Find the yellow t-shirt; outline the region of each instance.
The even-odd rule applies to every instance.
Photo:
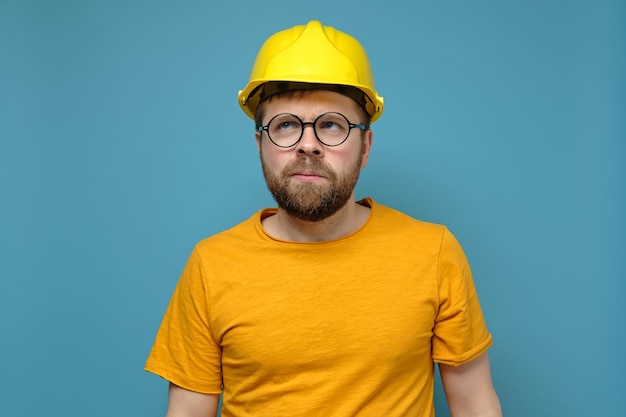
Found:
[[[332,241],[309,243],[282,241],[269,236],[261,226],[261,219],[275,212],[272,208],[262,211],[243,223],[198,243],[190,257],[171,300],[145,368],[186,389],[204,393],[223,393],[222,417],[267,416],[368,416],[433,416],[434,362],[457,365],[470,361],[484,352],[492,343],[483,318],[465,255],[452,234],[443,226],[422,222],[366,198],[362,203],[372,208],[369,220],[353,234]]]

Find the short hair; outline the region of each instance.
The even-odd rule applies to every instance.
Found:
[[[265,117],[265,104],[275,98],[300,98],[309,95],[315,91],[331,91],[343,93],[334,89],[328,89],[323,87],[321,88],[291,89],[277,92],[262,99],[257,108],[255,114],[255,126],[257,129],[262,126],[264,115]],[[348,97],[353,99],[357,110],[359,119],[358,123],[365,125],[366,130],[370,128],[371,118],[363,106],[350,95],[344,94]]]

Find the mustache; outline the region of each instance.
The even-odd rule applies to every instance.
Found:
[[[288,164],[282,171],[283,176],[290,176],[303,171],[308,171],[314,173],[315,175],[319,175],[329,179],[333,179],[336,177],[336,173],[327,165],[323,162],[315,158],[306,157],[302,158],[299,158]]]

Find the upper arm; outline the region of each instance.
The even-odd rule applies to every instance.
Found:
[[[219,400],[219,394],[205,394],[192,391],[185,389],[170,382],[169,391],[169,402],[166,417],[214,417],[217,415]]]
[[[500,405],[492,383],[488,354],[486,352],[470,362],[456,367],[449,365],[440,364],[439,366],[442,382],[452,417],[469,416],[501,416]]]

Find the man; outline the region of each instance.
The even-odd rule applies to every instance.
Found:
[[[369,199],[355,201],[354,189],[361,170],[367,163],[373,140],[370,124],[383,112],[383,99],[376,93],[367,56],[359,43],[348,35],[314,21],[277,33],[268,39],[258,54],[248,85],[239,93],[239,102],[245,113],[256,120],[256,140],[267,185],[278,204],[278,209],[265,209],[235,227],[200,242],[193,251],[176,288],[145,368],[171,381],[167,417],[216,416],[219,394],[223,393],[222,416],[420,416],[433,416],[434,362],[438,363],[452,416],[502,416],[491,380],[487,351],[492,342],[484,322],[467,262],[459,244],[445,227],[418,221]]]

